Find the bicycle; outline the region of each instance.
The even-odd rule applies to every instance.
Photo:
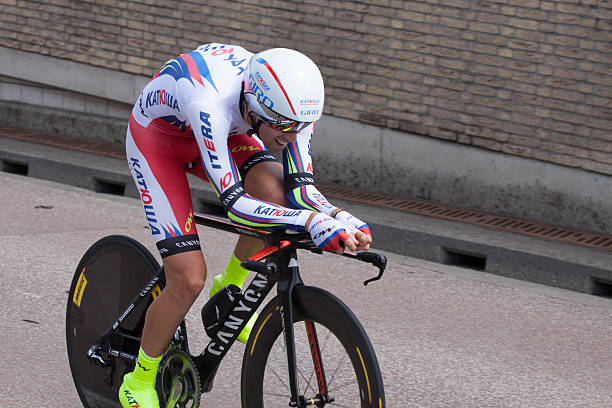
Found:
[[[266,243],[265,248],[241,264],[256,275],[244,292],[234,285],[227,285],[202,307],[202,322],[211,340],[200,354],[190,354],[185,320],[179,326],[160,364],[156,385],[161,407],[198,408],[201,394],[211,390],[219,364],[250,318],[276,284],[278,293],[261,311],[245,347],[241,375],[241,407],[250,408],[281,405],[293,407],[355,406],[380,408],[385,406],[383,381],[375,353],[364,329],[349,308],[336,297],[323,289],[304,285],[299,273],[297,248],[322,254],[306,233],[264,231],[234,224],[226,219],[195,213],[194,219],[196,223],[221,230],[258,237]],[[84,408],[119,407],[118,392],[124,374],[132,370],[137,358],[146,309],[165,286],[164,271],[150,252],[133,238],[112,234],[94,243],[83,256],[76,270],[69,293],[66,320],[67,351],[73,379]],[[342,256],[370,263],[379,268],[378,276],[364,281],[365,285],[382,277],[387,263],[384,255],[372,252],[346,253]]]

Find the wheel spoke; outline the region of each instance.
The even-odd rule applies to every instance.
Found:
[[[276,392],[263,391],[267,395],[275,396],[284,397],[288,399],[290,399],[290,395],[281,394]]]
[[[349,356],[345,353],[342,353],[342,359],[340,359],[337,366],[333,372],[331,377],[328,381],[328,388],[332,386],[334,380],[337,374],[344,362],[348,357]]]
[[[344,387],[354,384],[356,382],[352,379],[348,380],[347,380],[344,382],[339,384],[333,388],[333,391],[340,390],[344,389]]]
[[[334,402],[328,403],[327,404],[339,407],[353,407],[353,405],[348,405],[340,404],[335,401]]]
[[[303,371],[298,368],[298,372],[305,381],[307,381],[306,387],[304,389],[303,395],[305,395],[307,390],[309,389],[316,395],[318,392],[310,385],[311,381],[311,380],[306,379],[305,375],[301,372]],[[312,379],[313,374],[311,374],[310,379]],[[314,374],[314,369],[313,372]]]
[[[326,349],[327,343],[328,343],[332,333],[326,327],[326,334],[322,345],[320,345],[320,351],[322,355],[324,349]],[[323,327],[325,327],[324,325]]]
[[[277,372],[277,371],[271,368],[269,371],[273,372],[272,373],[284,387],[286,390],[290,391],[290,389],[288,385],[284,382],[282,378]]]
[[[309,388],[316,394],[316,392],[311,385],[310,385],[315,372],[313,368],[309,378],[307,379],[307,383],[305,388],[304,391],[304,395],[306,392]],[[298,369],[298,370],[304,379],[305,381],[306,379],[304,375],[303,375],[301,370]]]

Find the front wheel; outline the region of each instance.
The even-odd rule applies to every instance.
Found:
[[[372,346],[364,329],[349,308],[331,293],[317,287],[295,287],[292,295],[298,384],[298,390],[304,405],[350,407],[385,407],[384,388],[379,366]],[[241,377],[242,408],[255,408],[288,406],[290,400],[287,367],[280,313],[279,298],[275,297],[263,310],[252,330],[244,353]],[[322,395],[331,397],[326,403]]]

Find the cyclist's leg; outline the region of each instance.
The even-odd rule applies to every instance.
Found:
[[[286,206],[286,201],[283,182],[283,168],[281,162],[267,161],[254,165],[246,175],[244,182],[245,191],[250,195],[256,198],[283,206]],[[235,254],[238,259],[245,260],[264,247],[261,240],[243,235],[239,237],[235,250]]]
[[[283,170],[282,165],[275,157],[265,150],[262,143],[256,138],[245,135],[234,135],[228,139],[228,145],[234,160],[238,167],[247,193],[255,198],[285,206],[285,199],[283,183]],[[224,272],[214,277],[210,292],[211,296],[224,286],[231,284],[242,287],[244,281],[250,272],[240,266],[240,262],[245,260],[264,247],[261,240],[241,235],[238,240],[233,253]],[[248,339],[251,329],[257,317],[256,313],[249,321],[237,339],[245,344]]]
[[[190,251],[166,257],[163,261],[166,279],[166,286],[162,292],[149,307],[146,315],[141,347],[146,353],[152,356],[160,356],[165,350],[176,330],[203,289],[206,276],[206,266],[201,251]]]
[[[263,145],[258,139],[244,135],[236,135],[227,140],[233,157],[239,169],[244,185],[245,191],[250,195],[261,200],[274,203],[286,207],[286,202],[283,181],[283,166],[273,155],[266,151]],[[241,235],[238,240],[234,253],[236,257],[242,261],[247,259],[263,247],[263,243],[258,239]]]
[[[145,128],[131,118],[126,141],[126,152],[132,174],[139,190],[149,227],[163,258],[166,280],[166,286],[147,311],[141,342],[139,361],[134,372],[127,375],[120,391],[120,398],[124,406],[130,406],[128,396],[138,401],[142,407],[158,407],[154,388],[155,376],[160,358],[176,329],[203,288],[206,275],[206,268],[193,221],[190,192],[185,173],[185,163],[199,153],[195,142],[181,136],[152,122]]]

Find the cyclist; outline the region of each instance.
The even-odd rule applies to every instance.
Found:
[[[156,298],[147,311],[136,369],[125,376],[119,394],[122,407],[159,407],[154,381],[160,360],[172,336],[203,288],[207,272],[193,218],[192,202],[186,172],[210,181],[229,217],[233,222],[256,227],[307,230],[316,245],[325,250],[343,252],[343,246],[352,251],[368,249],[372,239],[368,225],[347,212],[332,205],[314,186],[310,144],[315,122],[322,116],[324,100],[323,78],[314,62],[295,50],[276,48],[253,54],[238,45],[210,43],[174,58],[161,67],[141,93],[130,117],[126,140],[127,159],[139,192],[150,229],[162,258],[166,276],[166,287]],[[225,271],[214,277],[210,294],[231,283],[241,287],[249,272],[239,265],[263,247],[262,241],[242,235],[239,239]],[[254,315],[237,339],[245,344],[255,319]],[[282,163],[276,158],[277,154],[282,156]]]

